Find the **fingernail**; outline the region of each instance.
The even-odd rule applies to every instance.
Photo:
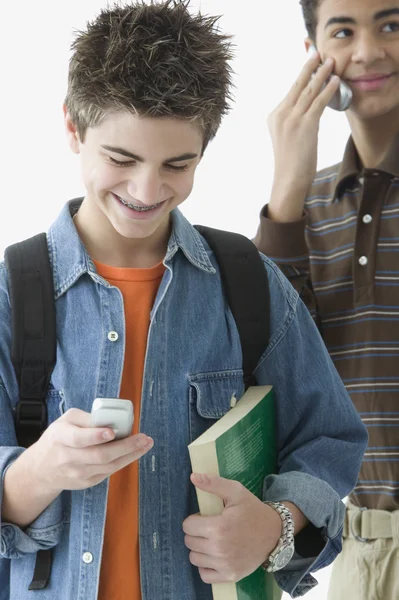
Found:
[[[108,441],[114,438],[114,433],[111,431],[108,430],[103,432],[102,436],[104,440]]]
[[[326,65],[331,66],[332,66],[334,61],[333,60],[332,58],[327,58],[325,62]]]
[[[150,438],[145,436],[145,437],[140,438],[138,441],[138,448],[144,448],[151,447],[153,443],[153,440]]]

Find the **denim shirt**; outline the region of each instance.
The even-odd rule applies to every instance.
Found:
[[[235,323],[224,297],[218,267],[206,242],[177,209],[172,214],[172,229],[164,262],[166,269],[151,313],[143,383],[140,430],[153,438],[156,444],[140,461],[139,528],[142,599],[147,600],[212,600],[211,586],[202,582],[197,568],[191,565],[182,527],[185,517],[198,511],[194,487],[188,479],[191,471],[187,445],[229,410],[232,394],[238,398],[244,393],[241,346]],[[255,370],[257,383],[274,385],[277,405],[278,473],[264,480],[263,500],[294,502],[311,523],[300,535],[309,539],[310,551],[301,553],[299,546],[288,566],[275,574],[278,584],[294,597],[301,596],[317,583],[309,573],[330,564],[340,551],[344,506],[341,500],[353,489],[367,441],[367,433],[330,359],[316,327],[294,289],[270,260],[262,256],[270,283],[271,305],[271,338]],[[119,397],[124,360],[125,328],[122,292],[99,276],[76,231],[71,216],[79,204],[75,201],[67,204],[48,233],[48,243],[54,278],[57,325],[57,361],[47,399],[49,423],[73,406],[89,412],[95,397]],[[0,600],[96,600],[98,591],[109,479],[93,487],[79,491],[65,491],[26,529],[1,521]],[[10,303],[5,265],[0,263],[0,503],[6,470],[24,450],[17,446],[13,418],[19,390],[10,358],[11,334]],[[29,592],[37,551],[54,547],[50,586],[41,591]]]

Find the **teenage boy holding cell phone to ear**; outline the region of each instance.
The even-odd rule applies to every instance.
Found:
[[[13,413],[18,400],[18,386],[10,359],[11,321],[7,272],[0,266],[0,445],[1,554],[11,565],[9,579],[0,576],[0,592],[10,586],[10,599],[93,600],[212,600],[211,583],[238,581],[262,565],[268,569],[271,552],[288,547],[295,553],[275,572],[278,585],[296,597],[316,585],[310,573],[330,563],[339,551],[344,510],[341,499],[353,489],[367,440],[366,433],[307,310],[274,263],[261,256],[270,286],[270,337],[254,373],[258,384],[272,384],[276,390],[278,473],[265,479],[262,501],[234,481],[191,474],[188,444],[230,409],[232,396],[241,397],[244,392],[240,336],[225,297],[218,264],[205,240],[177,208],[191,193],[195,171],[227,108],[230,91],[231,41],[216,27],[217,18],[191,14],[185,2],[137,3],[106,9],[78,35],[73,47],[65,109],[65,123],[70,149],[80,157],[86,196],[67,204],[47,236],[54,277],[58,351],[47,402],[49,426],[37,442],[25,450],[17,445]],[[90,410],[95,397],[133,400],[134,414],[133,435],[118,441],[109,428],[91,428]],[[39,551],[53,548],[52,576],[37,592],[28,591]],[[224,498],[225,510],[217,517],[199,516],[194,486]],[[295,540],[286,539],[281,514],[294,522]]]
[[[270,203],[263,209],[256,243],[259,249],[274,260],[299,292],[315,320],[336,366],[369,432],[369,447],[364,459],[356,488],[350,497],[344,530],[343,551],[334,564],[329,596],[331,600],[393,599],[399,597],[399,576],[397,523],[399,518],[399,461],[398,426],[399,380],[398,373],[399,335],[399,3],[388,0],[301,0],[308,33],[307,46],[315,45],[320,53],[310,58],[287,96],[270,117],[269,125],[275,153],[275,178]],[[341,163],[316,173],[318,128],[321,116],[338,88],[340,80],[350,87],[353,98],[347,113],[351,134]],[[313,77],[320,60],[322,65]],[[334,70],[335,76],[325,85]]]

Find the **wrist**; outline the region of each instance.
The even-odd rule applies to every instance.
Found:
[[[20,463],[18,466],[21,475],[25,477],[27,481],[37,489],[38,493],[37,495],[42,497],[44,499],[54,499],[63,491],[52,486],[51,487],[52,474],[47,472],[46,465],[47,459],[42,460],[41,455],[41,451],[39,445],[39,441],[31,445],[19,458]]]
[[[286,185],[283,187],[275,185],[272,190],[270,201],[268,205],[268,215],[271,220],[283,223],[297,221],[302,218],[304,209],[304,203],[307,191],[306,189],[301,190],[298,186],[288,186]]]
[[[1,510],[1,516],[3,521],[19,526],[23,529],[29,526],[43,511],[43,510],[55,500],[60,493],[51,491],[42,485],[40,478],[37,478],[27,454],[28,450],[25,450],[7,469],[5,473],[3,485],[3,500]]]
[[[261,566],[265,570],[269,572],[273,572],[284,568],[290,561],[294,553],[295,548],[294,535],[294,524],[292,514],[289,508],[282,503],[278,502],[265,501],[264,504],[269,505],[277,515],[280,521],[281,533],[273,549],[269,554],[267,558]]]
[[[296,505],[291,502],[287,501],[282,501],[281,503],[288,508],[291,513],[294,524],[294,535],[296,535],[309,524],[309,521]]]
[[[268,555],[275,549],[283,532],[283,524],[280,516],[277,512],[269,503],[264,501],[263,504],[267,512],[266,523],[267,521],[267,535],[269,551]]]

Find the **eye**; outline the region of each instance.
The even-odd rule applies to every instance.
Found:
[[[343,39],[351,36],[353,32],[349,29],[342,29],[333,34],[333,37],[339,39]]]
[[[399,30],[399,22],[394,22],[396,21],[385,24],[382,28],[382,31],[388,33],[395,32]]]
[[[187,164],[180,166],[178,166],[167,164],[165,166],[166,169],[179,172],[187,170],[189,165]]]
[[[108,158],[110,159],[111,163],[121,167],[125,167],[134,165],[135,163],[135,161],[120,161],[115,159],[110,156]]]

